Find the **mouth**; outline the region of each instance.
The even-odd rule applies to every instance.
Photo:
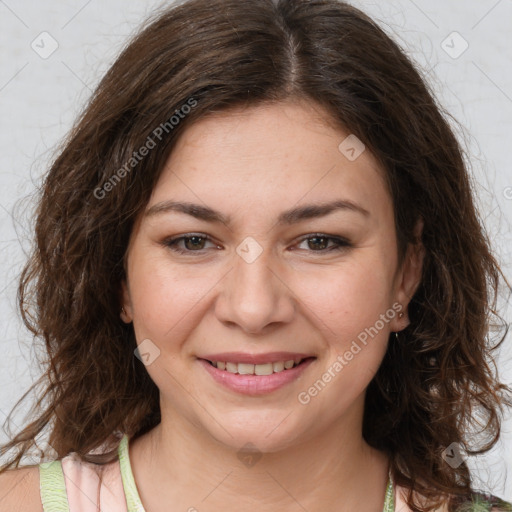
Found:
[[[228,372],[233,374],[265,376],[290,370],[301,365],[305,361],[309,359],[316,359],[313,357],[309,357],[305,358],[300,358],[257,364],[205,360],[212,366],[218,369],[218,370]]]
[[[254,396],[259,396],[276,391],[300,379],[302,375],[317,358],[312,356],[306,356],[293,359],[285,359],[254,363],[230,361],[220,361],[213,359],[198,358],[197,361],[211,378],[214,382],[231,391],[236,393]]]

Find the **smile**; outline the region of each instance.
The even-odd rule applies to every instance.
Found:
[[[271,362],[260,364],[237,363],[218,361],[209,361],[212,365],[220,370],[226,371],[234,374],[247,375],[256,375],[260,376],[265,375],[269,375],[291,369],[301,363],[304,359],[299,359],[297,360],[292,360]]]
[[[213,380],[217,384],[231,391],[242,394],[256,396],[270,393],[286,386],[299,379],[311,364],[315,361],[317,357],[306,357],[304,358],[280,360],[271,362],[254,364],[245,362],[239,363],[231,361],[225,362],[198,358],[197,361]]]

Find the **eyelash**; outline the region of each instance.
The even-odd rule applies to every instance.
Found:
[[[343,251],[353,246],[348,240],[339,237],[335,237],[320,233],[313,233],[300,239],[298,245],[305,241],[316,238],[323,238],[334,242],[334,245],[325,249],[319,250],[311,250],[308,252],[321,253],[319,254],[335,251]],[[188,250],[177,247],[178,243],[184,240],[196,237],[214,243],[212,239],[206,235],[198,233],[189,233],[189,234],[169,239],[164,241],[163,245],[180,254],[192,254],[197,253],[202,254],[205,249],[193,250]]]

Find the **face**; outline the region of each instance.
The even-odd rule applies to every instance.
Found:
[[[221,113],[195,123],[184,132],[168,160],[146,208],[134,228],[126,257],[127,280],[123,284],[124,321],[132,321],[140,352],[145,354],[146,369],[160,391],[162,424],[173,422],[237,449],[250,441],[262,451],[276,451],[341,427],[360,431],[365,391],[383,359],[390,334],[408,325],[406,306],[419,281],[420,266],[417,254],[409,250],[404,264],[399,268],[392,202],[384,181],[384,173],[367,149],[358,156],[347,141],[339,147],[349,134],[333,127],[323,109],[310,103],[280,103]]]

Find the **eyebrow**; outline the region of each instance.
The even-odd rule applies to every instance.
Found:
[[[325,216],[333,212],[341,210],[359,213],[365,217],[370,217],[370,212],[355,202],[343,199],[339,199],[331,202],[316,204],[311,204],[293,208],[285,211],[280,214],[278,218],[278,224],[291,225],[307,219],[317,218]],[[149,208],[144,215],[147,217],[167,213],[172,211],[179,212],[189,215],[203,221],[215,223],[231,224],[232,220],[231,216],[227,216],[209,207],[192,203],[168,200],[156,204]]]

